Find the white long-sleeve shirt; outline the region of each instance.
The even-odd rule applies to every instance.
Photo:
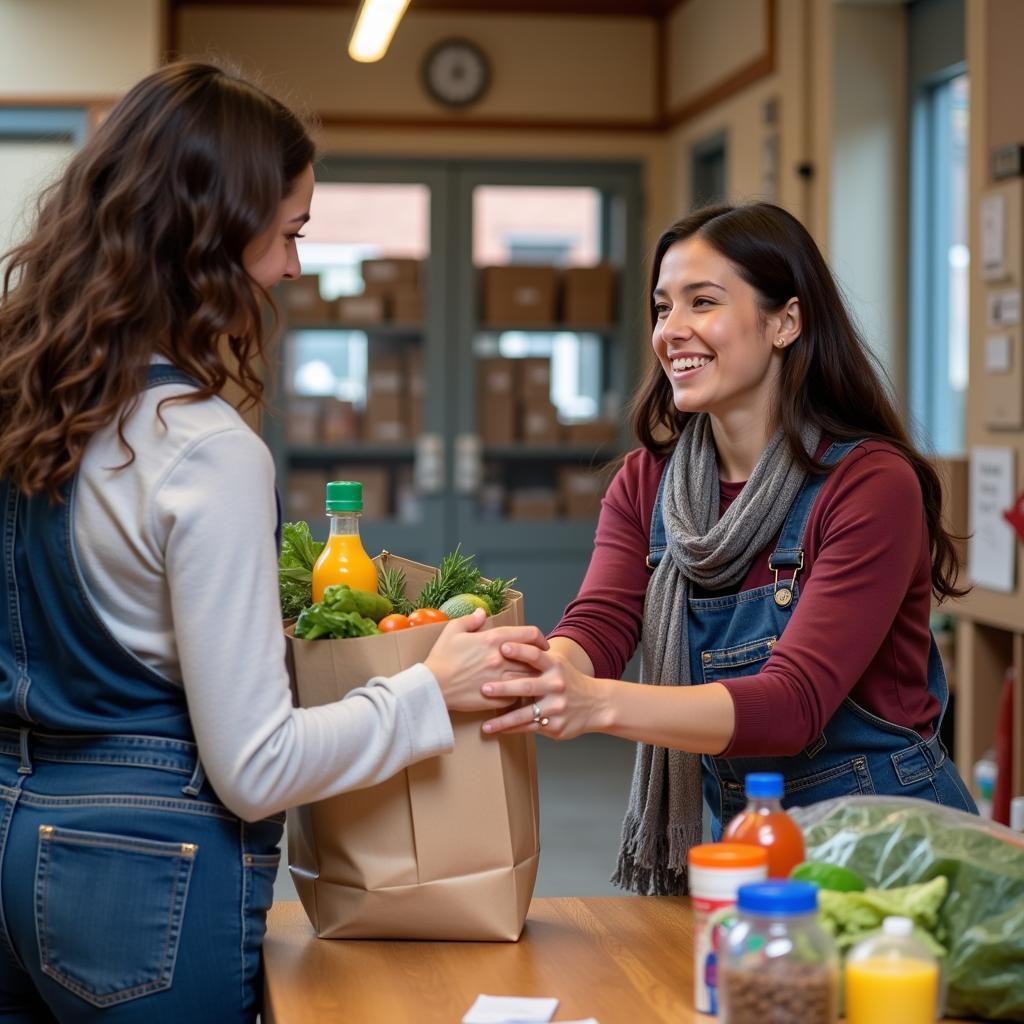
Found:
[[[334,704],[307,709],[293,708],[284,660],[285,648],[278,595],[273,461],[267,447],[229,404],[219,399],[163,404],[163,425],[157,415],[158,402],[190,389],[174,383],[146,390],[124,429],[136,460],[120,470],[127,456],[113,423],[90,440],[79,473],[73,526],[78,559],[91,600],[105,625],[128,651],[175,686],[183,687],[204,770],[224,805],[243,818],[254,820],[290,807],[382,781],[409,763],[452,749],[451,722],[437,681],[423,664],[389,678],[375,678]]]

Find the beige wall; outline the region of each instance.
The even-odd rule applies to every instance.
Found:
[[[279,83],[318,111],[358,115],[442,116],[446,113],[425,93],[420,80],[422,59],[433,44],[448,36],[465,36],[475,41],[489,56],[494,72],[489,94],[459,117],[466,121],[517,118],[644,122],[656,114],[655,23],[653,18],[540,16],[416,13],[414,4],[402,21],[385,57],[375,64],[360,64],[347,58],[346,47],[354,11],[296,7],[292,10],[249,8],[241,17],[238,7],[184,8],[179,20],[179,48],[187,54],[225,53],[258,70],[271,87]]]
[[[763,167],[765,139],[772,131],[763,121],[765,102],[776,100],[779,123],[779,172],[774,199],[798,216],[814,231],[811,185],[797,174],[796,167],[811,156],[806,81],[812,57],[810,43],[809,3],[804,0],[781,0],[777,3],[775,71],[671,131],[668,143],[669,204],[675,217],[689,207],[692,190],[692,148],[702,140],[724,131],[727,139],[727,196],[735,202],[765,197]],[[671,37],[670,65],[684,64],[692,47],[719,52],[724,61],[723,76],[763,54],[768,44],[764,28],[765,0],[731,0],[718,6],[709,0],[695,0],[679,9],[673,19],[675,30]],[[688,20],[701,4],[704,17],[700,24]],[[704,91],[714,86],[706,71],[699,80]],[[741,55],[743,59],[725,60],[725,50]]]
[[[864,336],[889,373],[898,395],[904,395],[906,381],[907,210],[907,40],[905,7],[901,4],[837,3],[833,13],[831,141],[828,192],[830,198],[826,252]]]
[[[0,97],[43,97],[50,96],[96,98],[117,95],[158,65],[163,11],[163,0],[0,0]]]

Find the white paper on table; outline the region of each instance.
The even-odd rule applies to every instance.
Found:
[[[979,447],[970,450],[969,489],[969,514],[968,577],[973,584],[1009,594],[1015,589],[1015,573],[1016,553],[1014,532],[1002,513],[1013,504],[1014,468],[1014,450],[1010,448]]]
[[[481,994],[463,1017],[462,1024],[531,1024],[551,1021],[558,1006],[558,998],[516,997],[493,996]]]

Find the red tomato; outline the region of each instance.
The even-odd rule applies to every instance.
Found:
[[[408,619],[411,626],[416,626],[448,621],[448,616],[443,612],[434,608],[426,607],[417,609],[410,613]]]
[[[380,620],[378,624],[378,630],[382,633],[387,633],[409,628],[412,624],[409,618],[404,615],[395,613],[387,616]]]

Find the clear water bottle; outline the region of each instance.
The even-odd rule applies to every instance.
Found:
[[[737,920],[727,933],[720,952],[718,980],[720,1003],[720,1021],[724,1024],[833,1024],[838,1020],[838,956],[832,937],[819,925],[817,911],[817,885],[791,880],[754,883],[740,886],[737,896]]]

